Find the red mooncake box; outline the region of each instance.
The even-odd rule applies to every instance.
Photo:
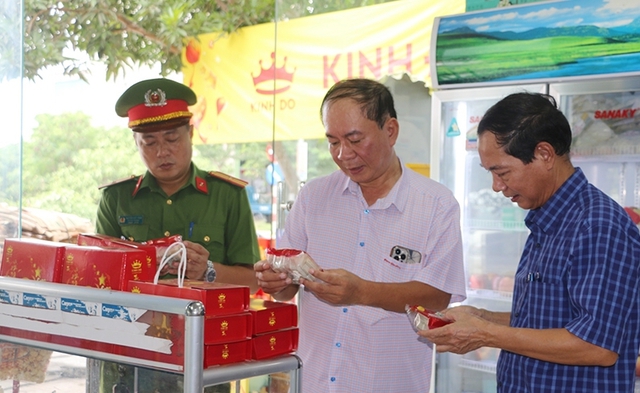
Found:
[[[164,279],[155,284],[152,282],[139,282],[141,281],[130,282],[128,290],[132,292],[186,299],[197,300],[203,303],[206,316],[223,315],[242,313],[247,311],[249,307],[250,294],[250,290],[248,286],[237,285],[213,282],[206,282],[195,280],[184,280],[182,287],[178,287],[178,279]]]
[[[208,368],[212,366],[241,362],[248,360],[251,360],[252,354],[251,339],[238,340],[239,341],[209,345],[205,345],[204,356],[204,367]]]
[[[64,265],[61,282],[66,284],[116,290],[127,290],[129,281],[134,280],[152,281],[155,275],[156,267],[147,265],[147,253],[141,250],[86,246],[67,244],[65,248]]]
[[[2,260],[0,264],[0,275],[4,276],[34,280],[60,283],[62,279],[62,272],[64,265],[65,243],[56,242],[32,238],[7,238],[4,242]]]
[[[252,334],[252,314],[248,312],[217,316],[211,316],[205,317],[204,328],[204,344],[215,344],[241,340],[251,338]]]
[[[253,314],[253,334],[259,334],[288,328],[297,326],[297,307],[295,304],[258,299],[251,299],[249,311]]]
[[[265,359],[294,352],[295,352],[298,346],[298,337],[299,333],[298,328],[291,328],[252,336],[252,353],[253,359],[258,360]]]

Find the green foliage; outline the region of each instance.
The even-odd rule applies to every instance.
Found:
[[[20,198],[20,147],[17,143],[11,145],[7,145],[0,148],[0,204],[6,203],[10,205],[16,206]]]
[[[138,154],[131,132],[128,128],[115,128],[93,127],[88,116],[80,112],[58,115],[42,114],[37,116],[38,124],[28,141],[24,141],[23,177],[23,206],[38,208],[74,214],[93,220],[100,197],[99,187],[129,176],[142,174],[146,170]],[[193,161],[202,169],[221,171],[251,182],[265,180],[265,169],[269,161],[266,152],[267,142],[225,145],[194,145]],[[0,184],[7,185],[0,189],[0,201],[16,205],[20,198],[19,187],[19,148],[15,145],[0,148],[3,158],[0,162]],[[328,173],[336,169],[328,151],[326,140],[313,140],[309,142],[309,178]],[[296,157],[295,142],[284,142],[282,148],[281,157]]]
[[[145,169],[138,155],[130,129],[95,127],[91,126],[89,117],[81,113],[67,113],[58,116],[46,114],[37,116],[38,124],[29,140],[24,142],[23,179],[23,205],[79,215],[93,220],[100,196],[99,186],[133,174],[142,174]]]
[[[250,1],[236,0],[76,0],[25,0],[25,24],[24,63],[25,77],[34,80],[41,70],[52,65],[63,65],[65,74],[78,76],[85,79],[88,71],[89,60],[103,62],[107,67],[106,79],[114,78],[137,66],[150,66],[161,62],[161,73],[165,75],[181,70],[181,51],[186,37],[208,32],[231,32],[243,26],[273,21],[275,9],[274,0],[254,0]],[[76,58],[69,56],[69,52],[86,54],[89,58]],[[17,53],[8,58],[19,64]],[[8,74],[1,74],[0,80]]]
[[[21,61],[19,1],[0,2],[0,45],[0,81],[20,76],[22,71],[20,64],[24,63],[24,76],[31,80],[39,78],[41,70],[54,66],[62,66],[65,75],[77,76],[85,80],[92,60],[106,64],[106,79],[117,78],[135,67],[161,64],[161,74],[165,76],[173,72],[180,72],[182,65],[182,50],[188,37],[210,32],[230,33],[242,27],[387,2],[388,0],[161,0],[24,0],[24,62]]]

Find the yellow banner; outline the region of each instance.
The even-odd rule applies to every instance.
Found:
[[[197,137],[193,143],[236,143],[269,141],[274,138],[278,140],[315,139],[324,137],[324,130],[320,121],[319,106],[328,88],[340,80],[352,77],[364,77],[379,80],[387,76],[400,76],[406,73],[414,80],[420,80],[430,87],[429,50],[434,17],[464,12],[465,0],[403,0],[394,2],[301,18],[288,21],[244,27],[229,35],[216,33],[202,34],[190,41],[183,54],[184,83],[192,87],[198,97],[198,103],[192,107]]]

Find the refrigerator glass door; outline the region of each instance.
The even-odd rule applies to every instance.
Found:
[[[581,168],[590,182],[606,193],[623,206],[636,224],[640,224],[640,78],[615,78],[590,82],[555,84],[549,85],[549,91],[557,100],[560,108],[569,121],[573,132],[572,155],[572,164]],[[640,378],[636,377],[636,392],[640,392]],[[636,370],[640,370],[640,358]]]
[[[432,159],[431,169],[432,177],[451,189],[461,206],[461,219],[466,275],[468,280],[466,304],[498,311],[510,311],[515,271],[528,233],[523,221],[526,212],[492,189],[492,179],[490,173],[480,166],[480,161],[476,149],[478,124],[488,108],[508,94],[525,91],[546,93],[546,84],[475,89],[437,91],[432,94]],[[496,361],[500,351],[490,348],[482,348],[465,355],[441,354],[437,356],[436,392],[479,392],[488,393],[496,391]]]
[[[602,190],[624,207],[640,207],[640,78],[614,78],[606,80],[576,83],[550,84],[550,92],[557,100],[560,108],[569,121],[573,132],[572,159],[574,166],[581,167],[590,182]]]

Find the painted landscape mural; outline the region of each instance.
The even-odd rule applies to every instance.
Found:
[[[568,0],[564,1],[553,1],[472,13],[436,19],[437,35],[435,43],[435,79],[439,85],[486,82],[502,82],[522,80],[550,79],[617,73],[626,74],[640,72],[640,2],[627,0]]]

